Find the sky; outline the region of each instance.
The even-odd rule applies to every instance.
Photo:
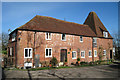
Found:
[[[104,25],[107,29],[112,35],[118,33],[118,3],[116,2],[3,2],[2,5],[2,31],[8,33],[8,29],[11,29],[12,31],[28,22],[30,20],[37,15],[46,16],[47,16],[63,20],[65,19],[66,21],[73,22],[81,24],[83,24],[89,13],[89,12],[93,11],[96,12],[96,13]]]

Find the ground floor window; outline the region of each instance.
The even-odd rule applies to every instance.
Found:
[[[77,53],[76,51],[72,51],[72,59],[76,59]]]
[[[24,58],[32,58],[32,48],[24,48]]]
[[[85,58],[85,51],[81,51],[81,58]]]
[[[94,50],[94,57],[97,57],[97,50]]]
[[[93,51],[89,50],[89,57],[92,57],[92,52]]]
[[[52,57],[52,48],[45,48],[45,57]]]
[[[106,50],[103,50],[103,55],[106,55]]]

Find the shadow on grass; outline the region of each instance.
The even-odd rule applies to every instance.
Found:
[[[6,77],[4,72],[4,68],[2,68],[2,80],[5,80]]]
[[[30,70],[28,68],[27,72],[28,70],[28,74],[29,80],[32,80],[31,73],[30,75]]]

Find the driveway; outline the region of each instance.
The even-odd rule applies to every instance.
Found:
[[[118,64],[112,64],[110,65],[106,65],[92,66],[86,67],[72,68],[56,69],[49,70],[45,70],[31,71],[26,71],[10,70],[4,70],[4,77],[7,78],[27,78],[31,79],[36,78],[53,78],[51,79],[56,78],[62,79],[69,78],[116,78],[120,77],[120,76],[117,75],[120,73],[118,68]]]

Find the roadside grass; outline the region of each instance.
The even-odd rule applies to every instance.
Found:
[[[69,68],[74,68],[87,67],[93,66],[106,65],[114,64],[115,63],[108,61],[110,62],[101,62],[101,64],[90,64],[92,65],[88,64],[81,65],[75,66],[70,67],[72,66],[66,66],[52,67],[48,67],[34,68],[24,69],[12,68],[13,69],[8,68],[4,68],[4,70],[13,70],[26,71],[28,70],[31,71],[44,70],[58,69]]]

